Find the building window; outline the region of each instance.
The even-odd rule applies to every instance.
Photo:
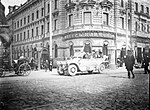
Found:
[[[36,27],[36,36],[38,36],[38,27]]]
[[[19,21],[17,21],[17,28],[19,28]]]
[[[44,34],[44,27],[45,26],[41,25],[41,34]]]
[[[108,18],[108,13],[103,13],[103,23],[104,25],[108,25],[108,21],[109,23]]]
[[[32,22],[34,19],[34,13],[32,13]]]
[[[150,26],[148,24],[147,27],[147,32],[150,33]]]
[[[50,11],[50,4],[46,5],[48,6],[47,9],[48,14]]]
[[[24,26],[26,23],[26,17],[24,17]]]
[[[20,26],[22,26],[22,18],[20,21]]]
[[[28,32],[28,40],[30,38],[30,34],[28,29],[27,34]]]
[[[91,16],[91,12],[84,12],[84,24],[92,24],[92,20],[91,22],[92,19]]]
[[[55,58],[59,57],[58,56],[58,47],[56,43],[55,45]]]
[[[138,31],[138,24],[139,23],[135,22],[135,30]]]
[[[131,23],[131,19],[128,19],[128,30],[131,30],[131,26],[132,28]]]
[[[121,7],[124,7],[124,3],[123,0],[121,0]]]
[[[58,0],[55,0],[55,9],[59,8],[58,7]]]
[[[20,41],[22,41],[22,33],[20,33]]]
[[[146,28],[144,24],[142,22],[141,25],[141,30],[144,31],[146,30]]]
[[[135,11],[138,12],[138,4],[139,3],[135,2]]]
[[[59,20],[55,19],[54,22],[54,30],[57,30],[57,21]]]
[[[14,23],[14,29],[16,29],[16,23]]]
[[[42,8],[41,11],[41,16],[44,16],[44,8]]]
[[[146,12],[148,16],[149,14],[149,7],[146,7],[146,11],[147,10]]]
[[[121,28],[124,29],[124,18],[122,17],[120,17],[121,21]]]
[[[13,42],[16,42],[16,35],[14,35],[13,40]]]
[[[34,29],[32,29],[32,37],[34,37]]]
[[[69,27],[72,26],[73,26],[73,14],[69,15]]]
[[[17,34],[17,41],[19,41],[19,34]]]
[[[141,5],[141,12],[144,13],[144,7],[145,6]]]
[[[26,32],[24,32],[24,41],[26,38]]]
[[[37,9],[36,13],[36,17],[38,20],[39,16],[39,11]]]
[[[28,23],[30,23],[30,16],[28,14]]]
[[[49,27],[49,21],[47,24],[47,31],[48,33],[50,28]]]

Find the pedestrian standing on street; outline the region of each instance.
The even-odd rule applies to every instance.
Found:
[[[150,61],[150,57],[146,51],[145,54],[143,56],[144,59],[143,60],[144,72],[144,74],[150,73],[150,70],[148,70],[149,63]]]
[[[47,72],[48,66],[48,60],[45,60],[44,64],[45,72]]]
[[[128,49],[127,54],[124,59],[126,68],[128,72],[128,78],[130,78],[130,74],[132,74],[132,78],[136,77],[135,76],[133,72],[133,67],[135,63],[135,59],[133,55],[131,50],[129,50]]]

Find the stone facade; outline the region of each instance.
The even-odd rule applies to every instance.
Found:
[[[142,53],[144,48],[150,43],[150,12],[146,10],[150,10],[150,2],[143,0],[129,0],[128,5],[122,0],[52,0],[52,36],[53,42],[52,47],[53,58],[58,60],[76,54],[80,52],[93,50],[101,52],[105,55],[109,56],[112,63],[115,63],[115,58],[119,57],[122,50],[128,41],[128,47],[132,49],[137,57]],[[8,23],[12,26],[13,33],[14,33],[12,46],[13,50],[12,54],[14,59],[22,55],[29,57],[33,56],[33,53],[37,53],[36,58],[40,59],[42,49],[48,49],[49,45],[49,7],[49,0],[29,0],[22,5],[18,7],[16,6],[10,7],[10,12],[7,16]],[[128,23],[126,17],[126,10],[129,6],[128,13]],[[129,25],[128,24],[129,31],[125,31],[127,22]],[[142,6],[145,12],[141,12],[141,8]],[[138,4],[138,12],[136,9],[136,4]],[[128,38],[127,40],[126,33],[128,32]],[[29,23],[28,20],[28,15],[29,17]],[[37,51],[35,52],[34,49]]]

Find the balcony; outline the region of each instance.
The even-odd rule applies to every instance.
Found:
[[[146,13],[142,12],[144,11],[137,12],[139,11],[134,11],[134,12],[136,15],[145,17],[149,19],[150,19],[150,16],[148,12]]]

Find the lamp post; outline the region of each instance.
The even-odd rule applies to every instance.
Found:
[[[125,0],[125,5],[126,19],[126,54],[128,49],[129,49],[129,40],[128,29],[128,25],[129,11],[130,11],[129,8],[130,10],[129,4],[130,6],[130,1],[128,5],[128,0]]]
[[[52,0],[49,0],[49,4],[50,8],[49,13],[49,22],[50,26],[49,31],[49,52],[51,53],[49,53],[51,60],[52,58]]]

